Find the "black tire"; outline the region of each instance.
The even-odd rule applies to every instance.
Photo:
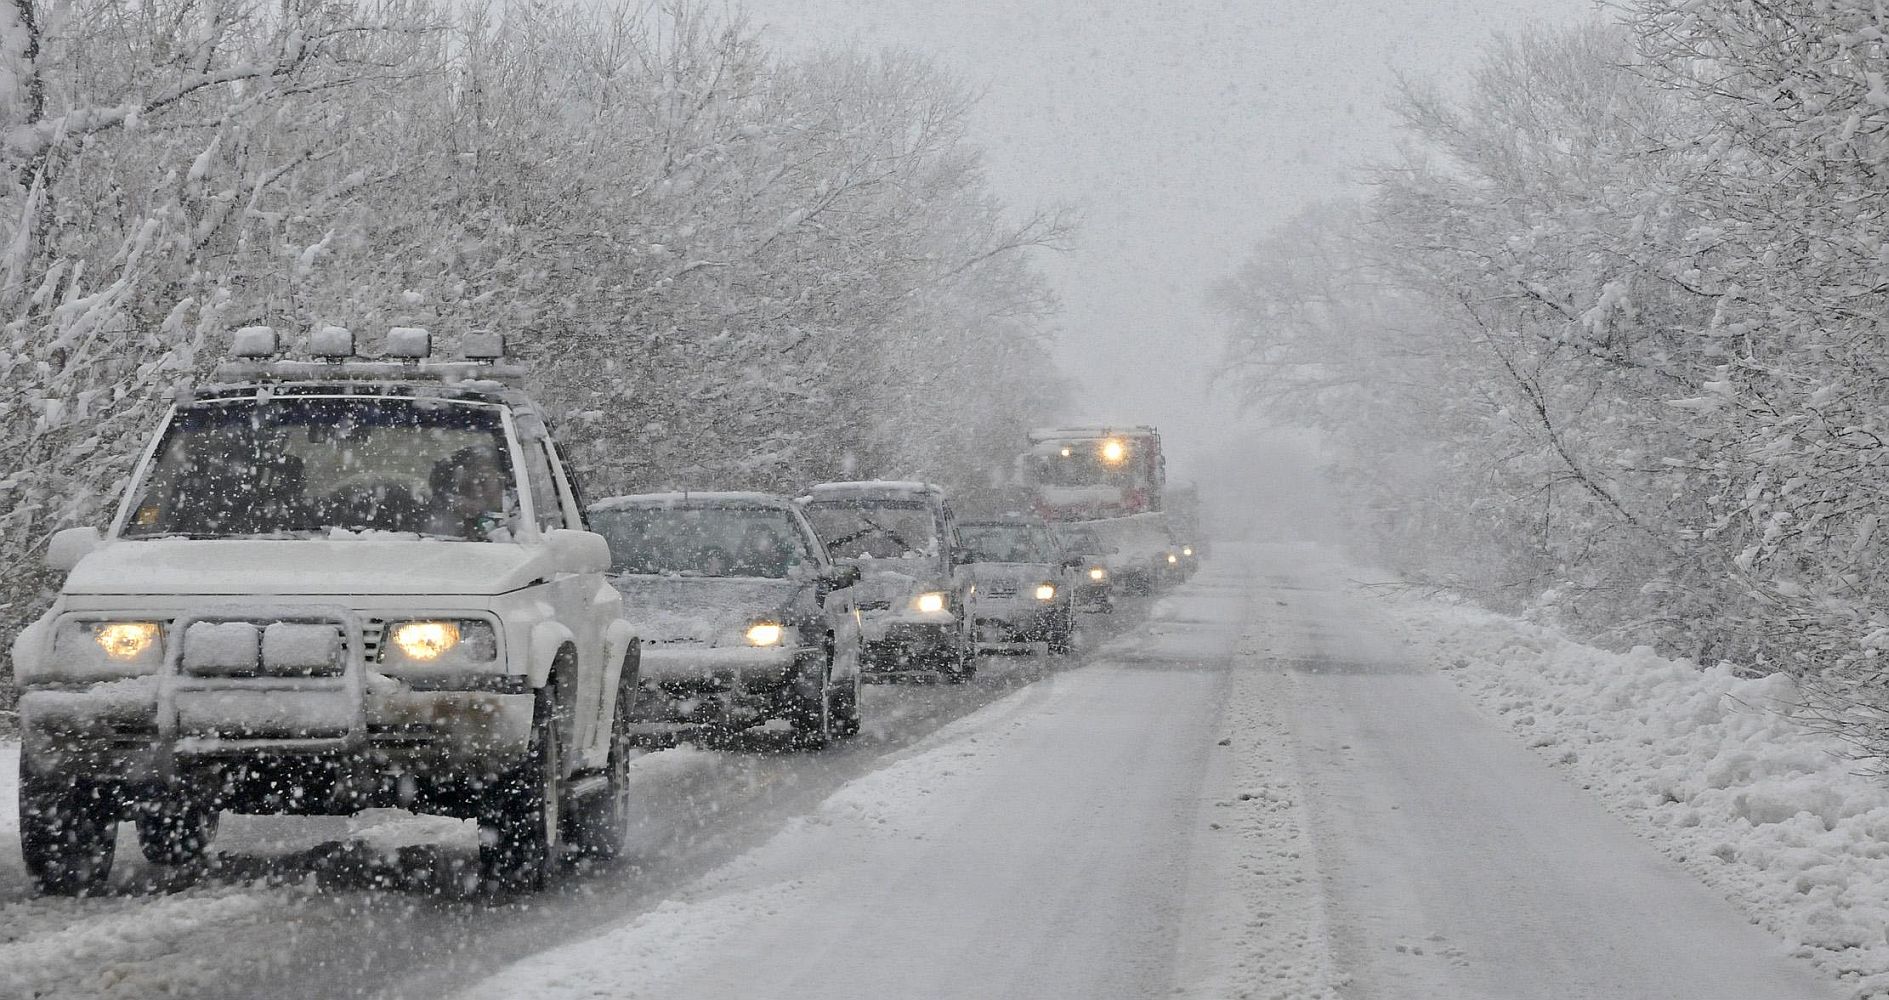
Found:
[[[1065,656],[1073,652],[1075,631],[1073,608],[1063,613],[1052,625],[1047,641],[1047,650],[1050,655]]]
[[[141,853],[152,864],[176,866],[195,863],[203,858],[216,835],[219,823],[219,813],[208,804],[181,798],[153,803],[138,809],[133,818]]]
[[[479,815],[481,876],[487,884],[500,888],[522,891],[539,891],[548,884],[561,863],[562,835],[561,733],[554,700],[548,688],[538,696],[528,751],[523,761],[486,791]]]
[[[798,750],[821,750],[827,746],[834,734],[834,719],[832,708],[831,655],[812,669],[817,673],[817,680],[807,677],[804,671],[788,681],[781,689],[781,696],[786,702],[780,715],[793,726],[792,744]]]
[[[975,645],[967,642],[955,655],[952,661],[942,674],[948,683],[961,685],[969,682],[976,675]]]
[[[636,755],[637,742],[631,732],[631,700],[635,696],[636,688],[633,680],[629,687],[619,690],[615,703],[606,769],[607,789],[573,805],[570,835],[572,849],[578,856],[596,860],[613,860],[620,855],[631,822],[634,803],[629,780],[629,765]]]
[[[81,895],[104,884],[113,863],[120,804],[108,796],[108,789],[86,781],[66,782],[56,778],[31,775],[22,766],[19,785],[19,828],[22,856],[27,871],[41,893],[65,896]]]
[[[832,685],[829,672],[829,687],[830,695],[829,712],[833,736],[841,738],[850,738],[858,735],[861,729],[860,700],[861,677],[857,670],[848,683],[837,687]],[[829,636],[829,646],[833,642]]]

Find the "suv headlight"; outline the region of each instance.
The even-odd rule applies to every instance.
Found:
[[[155,674],[161,670],[166,652],[166,625],[162,622],[143,620],[68,620],[57,624],[49,655],[37,670],[29,671],[38,679],[70,681],[100,681]]]
[[[1089,568],[1087,575],[1092,581],[1099,582],[1106,580],[1107,576],[1107,570],[1100,565]]]
[[[160,643],[162,636],[162,626],[152,622],[98,622],[91,625],[92,636],[97,644],[111,660],[128,663],[138,660],[147,650]]]
[[[490,622],[476,619],[429,619],[405,621],[388,625],[385,632],[386,640],[380,645],[380,660],[384,663],[434,666],[488,664],[498,659],[496,632]]]
[[[947,605],[947,595],[943,592],[932,591],[919,594],[914,600],[913,605],[918,612],[925,613],[936,613],[943,612]]]
[[[1047,583],[1041,583],[1035,587],[1034,594],[1037,601],[1046,602],[1054,600],[1056,595],[1056,588],[1053,584]]]

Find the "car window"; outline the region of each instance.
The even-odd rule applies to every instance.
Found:
[[[542,440],[523,441],[527,481],[530,491],[535,520],[540,530],[549,530],[565,526],[562,505]]]
[[[958,526],[959,544],[969,551],[972,561],[980,562],[1044,563],[1050,561],[1038,530],[1027,524],[966,524]]]
[[[121,533],[129,539],[180,535],[205,538],[326,535],[335,532],[388,531],[473,540],[509,540],[518,505],[501,419],[495,407],[383,398],[278,397],[203,404],[180,409],[170,424],[151,464],[132,494],[136,497]]]
[[[868,559],[922,558],[936,557],[940,552],[939,521],[931,506],[919,501],[873,501],[817,501],[806,506],[805,513],[833,558]]]
[[[612,554],[611,573],[637,575],[786,578],[808,555],[788,512],[772,508],[694,507],[667,507],[653,506],[596,510],[590,516],[591,529],[605,536]]]

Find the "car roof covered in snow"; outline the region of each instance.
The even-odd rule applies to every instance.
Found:
[[[813,486],[803,500],[815,502],[830,500],[890,499],[941,499],[947,494],[942,486],[916,481],[876,480],[828,483]]]
[[[958,518],[959,528],[966,527],[993,525],[1023,525],[1047,527],[1047,522],[1042,518],[1034,514],[1019,512],[1005,512],[1007,513]]]
[[[1098,425],[1092,426],[1052,428],[1036,428],[1029,431],[1026,438],[1034,444],[1058,440],[1082,440],[1115,436],[1152,436],[1158,433],[1155,428],[1145,425]]]
[[[588,509],[593,512],[630,508],[677,507],[703,508],[719,507],[742,508],[768,508],[791,509],[794,501],[784,496],[760,492],[742,491],[673,491],[667,492],[613,496],[593,503]]]

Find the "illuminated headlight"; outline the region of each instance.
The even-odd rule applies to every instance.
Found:
[[[750,625],[745,633],[745,639],[751,646],[762,647],[775,646],[781,644],[784,634],[784,629],[781,624],[774,622],[757,622]]]
[[[28,668],[26,673],[68,680],[103,680],[154,674],[162,669],[169,642],[166,623],[146,621],[68,621],[60,624],[54,632],[49,653],[41,669]]]
[[[162,630],[159,624],[148,622],[102,622],[91,625],[93,640],[111,660],[128,663],[137,660],[161,640]]]
[[[1088,577],[1093,581],[1100,582],[1106,580],[1107,576],[1107,570],[1103,567],[1097,566],[1091,567],[1088,571]]]
[[[1045,602],[1054,600],[1056,594],[1056,587],[1052,584],[1045,583],[1037,585],[1034,592],[1036,600]]]
[[[918,595],[914,601],[914,606],[919,613],[939,613],[945,610],[947,602],[947,595],[942,592],[927,592]]]
[[[1112,465],[1119,464],[1126,458],[1127,452],[1126,444],[1118,439],[1108,439],[1101,446],[1099,450],[1100,456],[1105,463]]]
[[[488,664],[496,660],[498,655],[496,635],[490,622],[460,619],[407,621],[392,625],[387,630],[387,641],[382,648],[382,660],[394,662],[403,659],[417,664],[440,665],[445,663]]]
[[[1194,549],[1190,546],[1184,546],[1182,550],[1182,555],[1186,557],[1192,557],[1194,554]]]
[[[1170,564],[1174,564],[1178,562],[1178,558],[1175,554],[1169,553],[1166,557],[1167,562]]]

